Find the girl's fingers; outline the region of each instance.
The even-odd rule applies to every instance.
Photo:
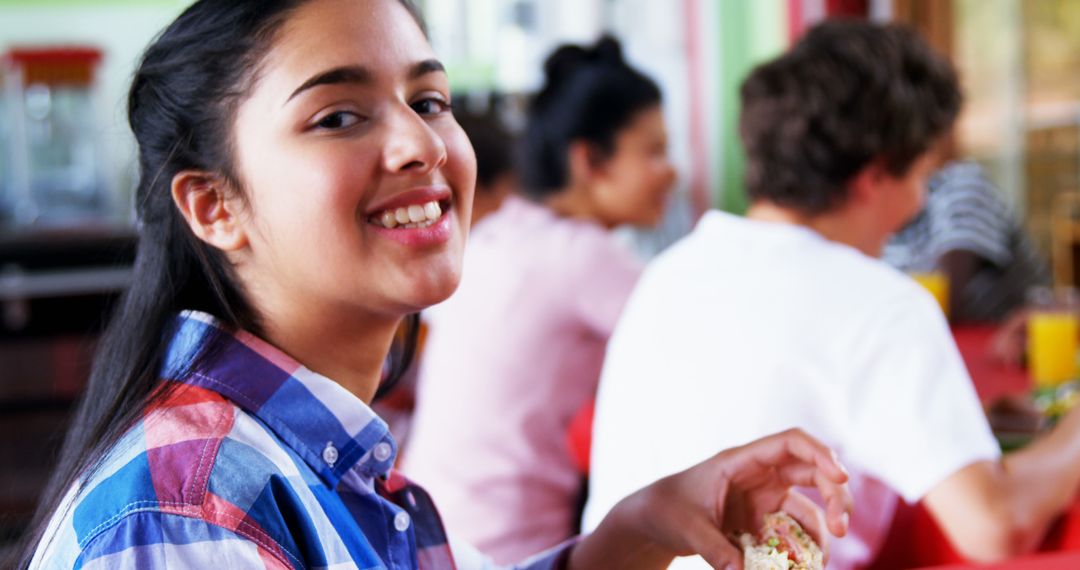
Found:
[[[843,484],[838,484],[826,478],[821,471],[812,466],[804,464],[791,464],[778,468],[776,472],[780,485],[799,487],[812,487],[816,488],[824,500],[829,532],[838,537],[846,534],[849,522],[849,518],[853,508],[853,499],[847,486]]]
[[[826,518],[819,506],[806,496],[795,491],[789,491],[782,504],[782,510],[796,520],[811,536],[827,555],[829,539],[829,533],[826,529]]]
[[[725,458],[720,463],[721,469],[734,481],[755,477],[764,471],[796,463],[802,463],[815,466],[829,480],[841,485],[847,481],[848,475],[831,450],[825,445],[798,429],[790,429],[721,453],[719,457]]]
[[[776,475],[775,483],[782,486],[815,487],[824,499],[826,510],[826,519],[828,531],[837,536],[844,536],[848,529],[853,500],[846,483],[849,475],[836,458],[831,449],[801,430],[791,429],[721,453],[718,457],[718,465],[722,472],[735,485],[748,484],[752,486],[755,479],[760,481],[765,474]]]
[[[811,487],[817,486],[819,479],[825,479],[819,476],[819,470],[813,464],[799,463],[791,463],[789,464],[777,467],[776,472],[780,484],[788,486]]]
[[[841,537],[846,536],[850,523],[850,516],[853,511],[853,498],[846,486],[842,488],[842,493],[838,493],[832,496],[824,495],[826,500],[826,517],[830,531],[834,536]]]

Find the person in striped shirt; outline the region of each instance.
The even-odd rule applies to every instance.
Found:
[[[919,214],[890,240],[883,252],[883,260],[903,271],[916,272],[940,270],[948,276],[950,284],[949,313],[951,319],[960,322],[1000,322],[1024,305],[1027,292],[1031,287],[1050,284],[1050,277],[1045,261],[1039,256],[1016,216],[1009,208],[980,165],[974,162],[954,161],[943,166],[929,180],[925,206]]]
[[[431,51],[415,8],[405,0],[198,0],[148,47],[129,90],[129,121],[138,143],[140,178],[136,199],[140,235],[134,280],[111,319],[60,461],[16,565],[36,568],[491,568],[489,561],[449,538],[426,492],[393,471],[397,445],[369,405],[378,391],[394,333],[409,315],[446,298],[458,284],[470,212],[476,164],[469,142],[451,115],[447,73]],[[783,508],[818,536],[844,533],[851,507],[845,472],[828,449],[802,432],[788,431],[725,451],[683,472],[661,479],[624,500],[592,534],[569,541],[520,565],[525,568],[665,567],[676,555],[701,553],[717,567],[740,567],[742,557],[726,536],[758,525],[762,514]],[[826,514],[794,491],[792,486],[816,486],[827,499]],[[393,378],[405,367],[399,361],[389,368]]]

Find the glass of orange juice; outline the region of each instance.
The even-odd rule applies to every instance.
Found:
[[[1027,332],[1027,345],[1029,369],[1036,388],[1053,388],[1076,379],[1077,375],[1077,354],[1080,343],[1080,320],[1077,313],[1076,292],[1068,289],[1060,291],[1056,297],[1046,289],[1035,291],[1031,297],[1032,311],[1028,319]]]
[[[949,318],[949,278],[944,272],[936,271],[911,272],[909,275],[932,295],[938,303],[941,308],[944,315]]]

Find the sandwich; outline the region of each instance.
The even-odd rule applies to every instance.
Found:
[[[740,539],[744,554],[744,570],[824,570],[824,557],[821,549],[793,518],[782,511],[765,515],[763,526],[757,537],[745,532]]]

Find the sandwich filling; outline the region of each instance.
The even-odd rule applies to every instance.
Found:
[[[748,533],[743,534],[740,539],[744,554],[744,570],[822,570],[824,567],[822,550],[794,519],[782,511],[765,515],[763,527],[756,537]]]

